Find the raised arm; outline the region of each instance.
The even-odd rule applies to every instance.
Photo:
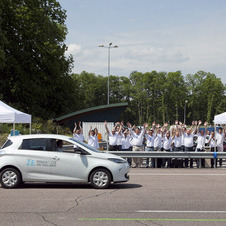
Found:
[[[164,136],[165,135],[167,131],[168,123],[164,123],[163,127],[161,128],[162,136]]]
[[[94,132],[97,137],[98,134],[98,129],[96,128],[94,128]]]
[[[156,126],[155,121],[152,123],[152,130],[155,131]]]
[[[88,133],[88,136],[90,136],[92,128],[92,126],[90,126],[90,129]]]
[[[226,132],[226,124],[223,130],[224,135]]]
[[[145,133],[148,126],[148,124],[146,123],[143,124],[143,129],[142,134],[144,134]]]
[[[128,129],[131,133],[132,131],[132,126],[130,122],[127,122]]]
[[[206,122],[204,123],[205,129],[205,134],[207,134],[207,128],[208,122]]]
[[[201,127],[202,121],[200,119],[198,122],[198,125],[196,126],[195,133],[199,133],[200,125]]]
[[[104,125],[105,123],[105,128],[108,134],[109,134],[109,130],[107,126],[107,121],[105,119]]]
[[[74,125],[75,125],[73,132],[74,135],[76,133],[77,125],[75,121]]]
[[[127,122],[128,129],[132,137],[133,135],[134,137],[134,132],[131,130],[133,129],[131,123],[129,122]],[[134,124],[133,128],[135,126]]]
[[[191,129],[194,131],[192,132],[194,135],[197,132],[198,121],[194,121],[192,123]],[[195,127],[195,128],[194,128]],[[193,129],[194,129],[194,130]]]
[[[79,125],[78,126],[80,130],[80,134],[83,134],[83,129],[81,125],[81,121],[79,121]]]
[[[178,130],[180,134],[180,137],[182,135],[183,125],[183,123],[181,122],[179,122]]]
[[[168,123],[164,123],[164,128],[166,132],[168,129]]]
[[[173,126],[172,128],[171,131],[172,141],[174,139],[176,134],[177,128],[176,126],[176,130]]]
[[[122,127],[122,123],[120,123],[119,126],[118,134],[121,135]]]
[[[208,141],[208,146],[210,144],[211,140],[215,140],[215,134],[213,133],[212,132]]]

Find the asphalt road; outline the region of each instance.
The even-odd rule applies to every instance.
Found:
[[[109,189],[103,190],[95,190],[90,185],[84,184],[77,185],[53,184],[25,184],[18,189],[9,190],[0,188],[0,225],[39,225],[95,225],[179,225],[226,225],[226,169],[131,169],[130,174],[130,181],[126,183],[114,184]]]

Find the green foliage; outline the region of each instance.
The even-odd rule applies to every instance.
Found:
[[[122,76],[110,76],[110,103],[128,102],[129,105],[125,112],[122,114],[121,119],[125,121],[130,121],[140,125],[145,121],[150,123],[154,121],[159,123],[168,122],[170,123],[176,121],[174,120],[184,121],[184,109],[186,99],[188,102],[186,106],[186,122],[189,123],[194,120],[200,119],[204,121],[208,120],[210,123],[213,119],[214,115],[226,110],[226,99],[224,94],[225,88],[220,79],[219,79],[213,74],[200,71],[193,75],[187,75],[185,79],[180,71],[167,73],[165,72],[158,72],[154,71],[144,73],[133,71],[129,78]],[[82,109],[106,104],[107,84],[107,78],[90,73],[84,72],[80,74],[73,74],[73,79],[76,84],[77,91],[80,96],[77,103],[79,105],[78,109]]]
[[[57,124],[51,120],[44,120],[40,118],[35,117],[32,119],[31,132],[33,134],[38,134],[36,133],[43,134],[60,134],[65,135],[72,136],[72,133],[69,128],[66,128]],[[0,122],[0,148],[6,140],[9,135],[13,129],[13,124],[1,124]],[[20,135],[23,135],[30,134],[30,125],[28,124],[15,124],[15,130],[19,131]]]
[[[5,57],[5,64],[0,66],[0,79],[5,82],[0,86],[0,91],[3,95],[5,102],[13,104],[20,103],[19,109],[47,119],[66,112],[72,109],[71,104],[75,99],[74,92],[74,84],[69,74],[71,70],[72,61],[72,57],[66,58],[65,55],[67,48],[64,42],[67,33],[67,29],[65,25],[66,14],[57,1],[53,0],[3,0],[1,20],[0,38],[3,33],[6,40],[3,46],[0,42],[0,57]],[[2,48],[4,55],[1,54]]]
[[[75,89],[77,94],[77,97],[75,105],[77,110],[91,107],[106,104],[107,100],[107,78],[106,78],[102,76],[95,76],[94,74],[83,71],[81,74],[73,74],[72,77],[73,81],[75,85]]]
[[[2,11],[3,7],[3,3],[4,2],[0,1],[0,69],[4,67],[5,65],[5,59],[4,46],[6,41],[5,36],[5,34],[2,29],[2,17],[3,9]]]
[[[189,102],[188,106],[191,113],[191,119],[198,118],[202,120],[202,121],[206,121],[211,122],[213,119],[214,115],[221,113],[225,111],[225,97],[224,93],[225,91],[225,87],[222,83],[220,79],[216,77],[216,75],[209,73],[204,72],[200,71],[193,75],[187,75],[186,80],[187,85],[189,94],[188,97]]]
[[[5,143],[9,134],[0,134],[0,147]]]
[[[185,99],[187,95],[187,89],[185,85],[184,78],[179,70],[178,72],[169,72],[166,76],[166,81],[164,85],[165,87],[165,103],[167,110],[166,122],[167,121],[171,121],[178,120],[183,121],[183,118],[180,116],[183,116],[183,110]]]
[[[30,130],[30,125],[28,124],[15,124],[15,130],[18,130],[21,135],[29,134]],[[9,135],[11,132],[12,129],[13,131],[13,125],[11,122],[10,124],[6,123],[7,124],[3,123],[5,124],[0,123],[0,134],[5,134]]]
[[[54,0],[0,0],[0,78],[1,82],[0,91],[0,99],[18,109],[43,119],[34,118],[33,132],[56,133],[60,131],[64,133],[69,133],[69,131],[56,126],[50,119],[78,110],[107,104],[107,86],[108,78],[83,71],[79,74],[71,74],[73,59],[65,56],[66,46],[64,42],[67,34],[67,29],[65,24],[66,12],[61,7],[58,1]],[[199,119],[211,122],[215,114],[226,111],[225,87],[216,75],[202,71],[188,75],[184,78],[180,71],[172,72],[158,72],[154,71],[144,73],[133,71],[129,77],[110,75],[110,103],[128,102],[129,106],[120,118],[126,121],[130,121],[137,124],[141,124],[145,121],[150,123],[155,120],[157,123],[170,122],[177,120],[183,121],[185,101],[188,100],[186,113],[187,122]],[[28,127],[17,125],[20,131],[27,134]],[[9,131],[7,124],[3,130]]]
[[[35,117],[32,119],[31,132],[33,134],[39,133],[44,134],[44,133],[49,134],[57,134],[71,135],[71,132],[69,128],[65,128],[64,126],[61,126],[51,120],[46,120],[39,118]],[[28,124],[15,124],[15,130],[18,130],[21,135],[29,134],[30,132],[30,125]],[[12,129],[13,129],[13,124],[1,124],[0,122],[0,134],[5,134],[9,135],[10,134]]]
[[[51,120],[47,120],[47,121],[37,117],[32,120],[32,133],[50,134],[56,134],[71,135],[71,132],[69,128],[66,128],[62,126],[60,126]]]

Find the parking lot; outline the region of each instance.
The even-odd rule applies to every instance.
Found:
[[[1,199],[0,212],[1,225],[108,225],[226,225],[226,169],[155,169],[137,168],[130,171],[130,179],[128,183],[114,184],[109,189],[103,190],[95,190],[90,185],[84,184],[77,185],[67,184],[53,184],[49,183],[41,184],[24,184],[20,188],[9,190],[0,188],[0,195]]]

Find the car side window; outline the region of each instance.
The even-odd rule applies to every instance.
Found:
[[[71,153],[75,153],[74,149],[74,145],[71,143],[67,141],[63,140],[62,139],[62,144],[60,148],[59,148],[57,144],[57,148],[56,151],[61,152]],[[57,143],[61,140],[57,140],[56,143]]]
[[[32,138],[34,139],[25,139],[23,140],[21,145],[19,149],[30,150],[47,151],[55,151],[56,149],[56,143],[54,139],[36,138]]]

